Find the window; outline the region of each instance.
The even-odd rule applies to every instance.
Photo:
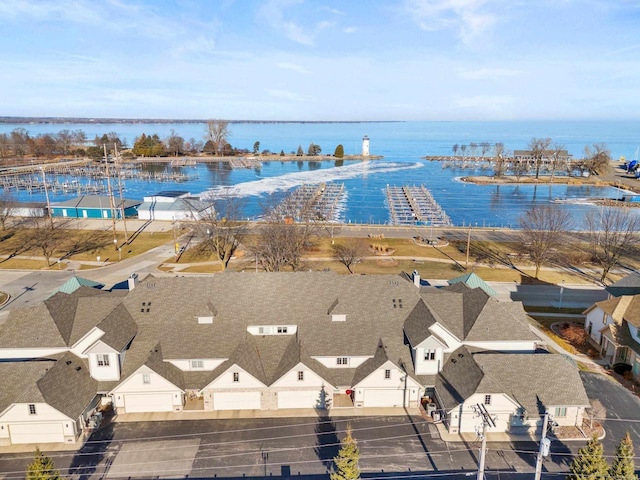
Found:
[[[337,360],[337,365],[348,366],[348,357],[338,357]]]
[[[36,415],[36,408],[35,404],[30,404],[28,405],[29,411],[29,415]]]
[[[386,369],[384,372],[384,378],[386,379],[390,379],[391,377],[391,371],[390,369]]]
[[[554,417],[559,417],[557,418],[566,417],[567,413],[567,408],[565,407],[556,407]]]
[[[485,395],[484,404],[487,405],[491,405],[491,395]]]
[[[303,381],[304,379],[304,371],[298,371],[298,381]]]
[[[239,372],[233,372],[233,382],[239,382]]]
[[[277,333],[280,334],[286,334],[287,332],[287,327],[285,326],[278,326],[277,329]]]
[[[100,366],[108,366],[110,365],[109,356],[108,354],[98,354],[97,357],[97,365]]]
[[[204,361],[202,360],[191,360],[191,368],[194,369],[200,369],[204,368]]]
[[[143,384],[150,384],[151,382],[151,378],[150,373],[143,373],[142,376],[142,380]]]
[[[435,360],[435,353],[436,353],[435,349],[425,349],[424,352],[424,360],[426,361]]]

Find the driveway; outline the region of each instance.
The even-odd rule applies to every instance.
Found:
[[[616,445],[625,434],[629,431],[635,447],[636,456],[640,456],[640,399],[609,377],[604,375],[586,372],[580,372],[589,399],[599,399],[607,410],[606,418],[603,423],[607,435],[603,441],[605,448],[605,454],[613,455]]]

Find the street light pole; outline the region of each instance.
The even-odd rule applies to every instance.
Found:
[[[563,293],[564,288],[565,280],[562,280],[560,287],[560,294],[559,309],[562,309],[562,305]]]

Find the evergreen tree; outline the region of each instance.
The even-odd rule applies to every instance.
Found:
[[[27,466],[26,480],[60,480],[61,478],[59,473],[55,468],[52,459],[43,455],[41,451],[37,447],[35,454],[34,461]]]
[[[297,156],[303,156],[304,154],[303,150],[301,146],[299,146],[296,153]]]
[[[335,472],[331,473],[330,476],[331,480],[355,480],[360,478],[360,471],[358,463],[360,455],[356,440],[352,436],[352,432],[351,425],[348,423],[345,437],[341,443],[342,447],[335,458],[334,456]]]
[[[570,473],[567,477],[567,480],[605,480],[609,474],[609,467],[603,455],[603,447],[595,434],[589,441],[585,447],[581,448],[570,466]]]
[[[338,144],[336,148],[334,154],[334,156],[340,158],[344,157],[344,148],[342,144]]]
[[[639,478],[635,475],[634,454],[634,447],[629,432],[627,432],[625,437],[620,441],[616,447],[615,456],[610,471],[610,475],[613,480],[636,480]]]

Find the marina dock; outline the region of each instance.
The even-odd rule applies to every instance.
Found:
[[[344,202],[346,195],[344,188],[344,184],[327,184],[323,183],[318,185],[302,185],[289,195],[276,207],[276,211],[280,215],[286,218],[292,218],[296,221],[300,222],[315,221],[319,220],[321,221],[338,222],[343,209]]]
[[[394,225],[417,225],[440,226],[450,226],[451,222],[450,218],[442,208],[435,200],[430,192],[424,185],[418,186],[404,186],[400,187],[387,185],[386,190],[387,201],[390,214],[390,223]]]

